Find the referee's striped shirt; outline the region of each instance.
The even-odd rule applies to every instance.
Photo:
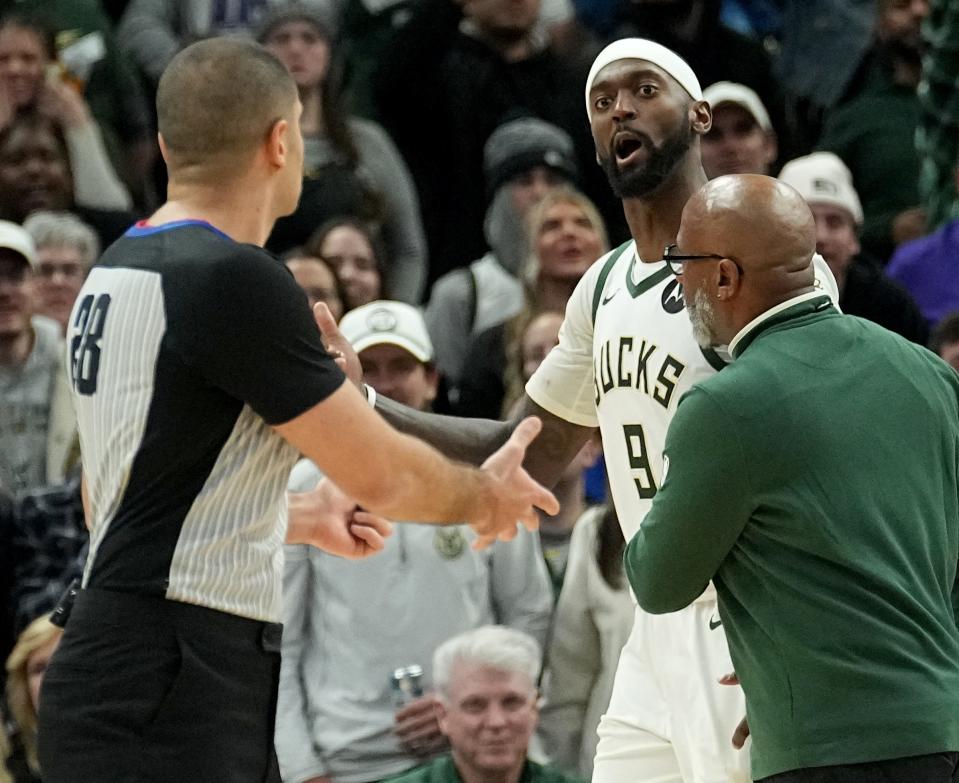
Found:
[[[108,249],[83,286],[71,317],[67,348],[92,518],[90,551],[84,574],[84,586],[165,597],[259,620],[278,622],[281,617],[282,542],[285,534],[285,486],[297,453],[269,425],[287,422],[331,394],[344,378],[324,349],[302,292],[280,262],[258,247],[236,243],[205,222],[183,221],[155,227],[139,224]]]

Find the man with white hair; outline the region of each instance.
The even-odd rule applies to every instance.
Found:
[[[433,672],[439,698],[437,709],[440,729],[450,742],[451,753],[394,779],[393,783],[544,783],[576,783],[575,779],[528,759],[528,747],[539,717],[537,682],[541,664],[541,647],[531,636],[520,631],[500,626],[484,626],[453,637],[442,644],[433,655]]]
[[[69,212],[38,211],[31,214],[24,223],[24,229],[32,236],[37,252],[36,279],[37,313],[58,322],[62,335],[66,332],[71,311],[84,281],[93,263],[99,255],[99,240],[91,227]]]
[[[535,411],[543,420],[543,436],[529,448],[524,466],[543,483],[553,484],[597,427],[601,430],[612,495],[627,541],[636,533],[666,472],[662,454],[667,427],[684,392],[725,366],[724,351],[700,350],[685,310],[682,288],[664,261],[664,247],[673,247],[685,201],[707,181],[700,156],[700,140],[711,128],[711,113],[692,68],[672,51],[646,39],[623,39],[610,44],[595,59],[584,92],[598,161],[622,204],[633,239],[600,258],[581,280],[569,301],[559,342],[528,383],[516,417]],[[609,708],[601,720],[593,783],[706,783],[748,780],[748,757],[729,742],[745,708],[742,693],[717,681],[732,668],[716,605],[716,591],[710,586],[689,607],[671,616],[655,616],[637,609],[633,631],[621,655]],[[481,461],[521,419],[499,424],[475,420],[444,420],[413,413],[384,401],[376,405],[391,421],[463,460]],[[815,256],[816,285],[838,300],[835,282],[822,257]],[[716,271],[709,248],[683,248],[699,255]],[[332,323],[323,320],[320,325],[332,340]]]

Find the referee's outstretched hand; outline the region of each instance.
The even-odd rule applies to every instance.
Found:
[[[295,543],[308,543],[332,554],[349,559],[361,559],[381,551],[385,545],[385,540],[392,532],[392,524],[384,518],[362,510],[328,478],[323,478],[313,491],[290,495],[291,527],[293,514],[298,515],[296,522],[298,529],[305,532]]]
[[[337,364],[351,382],[358,386],[362,386],[362,368],[357,355],[349,341],[341,333],[331,312],[325,303],[319,302],[313,306],[314,318],[321,333],[324,345]]]
[[[539,528],[538,508],[549,515],[556,515],[560,509],[560,504],[552,493],[531,478],[522,465],[526,450],[542,429],[542,421],[536,417],[527,417],[515,429],[506,443],[483,463],[482,469],[493,478],[486,503],[469,522],[478,536],[472,547],[482,550],[497,540],[510,541],[517,535],[517,524],[522,523],[530,532]]]

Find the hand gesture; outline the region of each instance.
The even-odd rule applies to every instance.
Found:
[[[414,756],[427,757],[445,748],[448,744],[446,738],[440,731],[436,707],[438,700],[434,694],[428,694],[410,702],[395,713],[394,732],[405,750]]]
[[[747,719],[745,716],[737,726],[732,737],[732,743],[735,748],[742,749],[748,736],[750,735],[750,731]],[[740,682],[737,675],[734,673],[727,674],[720,678],[719,682],[724,685],[740,685]]]
[[[91,121],[91,114],[83,97],[78,93],[76,89],[61,80],[55,80],[44,83],[38,101],[38,107],[41,113],[53,119],[65,128],[71,128],[82,127]]]
[[[386,519],[359,509],[356,503],[327,478],[323,478],[315,489],[299,496],[298,513],[308,514],[312,521],[311,532],[305,542],[337,556],[349,559],[361,559],[381,551],[385,545],[384,539],[392,534],[392,525]]]
[[[485,505],[468,522],[478,536],[473,545],[476,549],[485,548],[496,540],[511,541],[517,534],[516,523],[521,523],[531,532],[539,527],[537,508],[552,516],[559,512],[560,506],[554,495],[531,478],[521,465],[527,448],[539,433],[542,427],[541,421],[535,417],[528,417],[518,425],[507,442],[483,463],[482,468],[492,478],[491,491],[485,498]]]
[[[325,303],[319,302],[313,308],[315,320],[322,334],[324,345],[329,353],[333,356],[336,363],[344,372],[349,380],[358,386],[362,386],[362,369],[357,355],[349,341],[342,335],[332,314]]]

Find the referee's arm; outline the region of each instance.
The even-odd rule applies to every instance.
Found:
[[[325,475],[364,508],[392,519],[412,519],[440,524],[470,523],[483,536],[513,538],[518,520],[536,525],[535,506],[553,514],[558,507],[553,495],[531,480],[520,467],[525,449],[539,430],[531,422],[518,428],[492,459],[496,461],[491,471],[451,462],[425,443],[391,428],[369,405],[352,383],[344,381],[338,389],[313,407],[288,422],[274,426],[278,433],[318,466]]]
[[[646,612],[657,614],[678,611],[693,602],[705,589],[734,545],[750,515],[751,494],[741,445],[731,422],[703,390],[693,388],[681,401],[668,431],[665,449],[668,468],[648,514],[627,547],[625,558],[626,573],[639,604]]]

